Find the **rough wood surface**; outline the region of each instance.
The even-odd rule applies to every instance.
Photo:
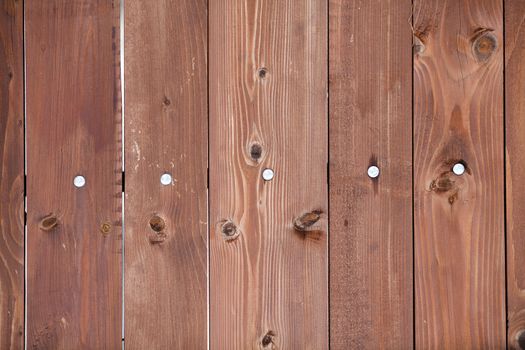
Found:
[[[28,224],[27,253],[27,349],[117,349],[121,347],[121,191],[121,125],[120,110],[118,0],[82,1],[61,0],[27,1],[25,8],[27,81],[27,168]],[[73,178],[78,175],[85,176],[86,184],[81,188],[74,187]]]
[[[505,1],[505,54],[506,138],[506,180],[507,206],[507,284],[508,306],[508,348],[513,349],[525,349],[525,261],[523,251],[525,244],[525,120],[525,24],[525,2],[516,0]]]
[[[207,2],[203,0],[161,0],[157,1],[127,0],[125,4],[125,140],[126,179],[125,192],[125,344],[128,349],[206,349],[207,343],[207,104]],[[159,180],[164,173],[172,174],[172,183],[164,187]]]
[[[414,162],[414,170],[415,266],[416,348],[429,349],[500,349],[505,347],[504,227],[503,140],[503,65],[502,0],[463,1],[417,0],[414,4]],[[462,176],[455,175],[451,168],[457,163],[462,163],[467,170]]]
[[[327,2],[323,0],[278,1],[227,0],[210,2],[209,52],[210,70],[210,331],[211,349],[324,349],[328,347],[327,182]],[[274,179],[265,182],[261,175],[265,168],[274,169]]]
[[[0,180],[0,349],[24,349],[24,133],[23,86],[24,82],[23,63],[23,1],[5,0],[1,3],[0,12],[0,167],[1,171]]]
[[[412,127],[412,44],[410,18],[412,8],[410,2],[376,0],[364,2],[345,0],[330,0],[330,247],[330,291],[331,349],[408,349],[413,347],[412,247]],[[367,170],[370,165],[378,165],[381,175],[375,179],[368,178]],[[380,24],[371,28],[370,23]]]

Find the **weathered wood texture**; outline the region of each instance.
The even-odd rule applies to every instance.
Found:
[[[5,0],[1,2],[0,13],[0,167],[1,171],[0,180],[0,349],[23,349],[24,345],[24,164],[24,119],[23,90],[24,86],[23,63],[23,1]]]
[[[525,39],[525,2],[514,0],[504,2],[505,34],[505,66],[506,160],[507,225],[507,269],[508,321],[508,348],[513,349],[525,349],[525,261],[523,251],[525,244],[525,183],[524,179],[525,169]]]
[[[413,347],[412,250],[412,145],[411,141],[412,105],[412,43],[410,22],[411,2],[377,0],[359,3],[351,0],[330,0],[330,209],[330,289],[331,349],[408,349]],[[380,167],[380,176],[375,179],[368,178],[367,169],[371,164]],[[371,28],[370,23],[380,24]]]
[[[503,143],[503,65],[502,0],[463,1],[417,0],[414,4],[414,144],[414,168],[415,268],[416,348],[433,349],[492,349],[505,347],[504,224]],[[467,171],[458,177],[451,170],[455,163],[463,163]]]
[[[27,347],[33,349],[116,349],[121,347],[121,172],[120,141],[121,135],[119,65],[119,4],[117,0],[83,1],[59,0],[27,1],[25,9],[27,77],[27,193],[28,199],[27,246]],[[85,176],[86,184],[82,189],[73,187],[73,178],[78,175]]]
[[[158,1],[126,0],[125,5],[125,145],[126,175],[125,214],[126,221],[125,248],[125,343],[128,349],[206,349],[207,343],[207,97],[207,2],[203,0],[162,0]],[[172,174],[172,182],[164,187],[159,180],[164,173]]]
[[[328,347],[327,173],[327,2],[323,0],[278,1],[228,0],[210,2],[209,51],[210,73],[210,336],[212,349],[276,348],[281,349],[323,349]],[[266,167],[275,171],[273,180],[265,182],[260,175]]]

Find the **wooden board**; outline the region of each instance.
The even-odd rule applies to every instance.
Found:
[[[525,260],[522,252],[525,245],[525,186],[523,179],[525,172],[525,121],[523,117],[525,113],[525,59],[525,40],[524,36],[525,2],[512,0],[505,2],[505,71],[506,165],[507,254],[508,336],[508,348],[513,349],[525,349]]]
[[[24,83],[23,60],[23,1],[7,0],[2,2],[0,10],[0,76],[4,78],[0,79],[0,167],[1,171],[0,182],[0,349],[24,349],[24,343],[24,108],[23,99]]]
[[[162,0],[151,2],[139,0],[125,0],[125,148],[126,175],[125,202],[125,344],[127,349],[206,349],[207,343],[207,120],[207,0]],[[172,181],[164,187],[159,180],[164,172],[172,175]]]
[[[86,1],[50,0],[27,2],[25,8],[27,83],[27,208],[28,212],[27,233],[27,348],[36,349],[116,349],[121,347],[121,208],[122,198],[120,143],[121,135],[119,65],[119,4],[117,0]],[[87,183],[81,188],[74,187],[73,178],[83,175]]]
[[[227,0],[209,2],[210,122],[210,349],[323,349],[328,347],[327,186],[327,2],[323,0],[294,1],[290,0],[275,1]],[[274,179],[265,182],[261,174],[266,167],[274,170]]]
[[[416,348],[433,349],[499,349],[505,347],[504,217],[503,110],[503,63],[502,0],[463,1],[417,0],[414,4],[414,162],[415,274],[415,308]],[[462,163],[467,171],[462,175],[455,175],[451,170],[456,163]]]
[[[408,349],[413,347],[412,244],[412,147],[411,141],[412,105],[412,41],[409,21],[412,7],[410,2],[376,0],[364,2],[345,0],[330,0],[330,248],[330,336],[332,349]],[[367,175],[367,168],[372,165],[379,166],[380,176],[374,180]]]

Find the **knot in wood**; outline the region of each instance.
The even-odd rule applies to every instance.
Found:
[[[103,222],[100,227],[100,231],[105,235],[109,234],[111,229],[111,224],[107,222]]]
[[[432,191],[436,193],[445,193],[450,191],[455,188],[455,181],[451,179],[449,173],[443,173],[431,182],[429,190]]]
[[[522,330],[518,332],[516,337],[516,341],[519,346],[519,349],[525,349],[525,330]]]
[[[426,48],[424,43],[418,36],[414,35],[413,40],[413,50],[415,55],[418,55],[423,54]]]
[[[314,211],[309,212],[302,215],[294,220],[293,224],[295,229],[298,231],[304,232],[311,228],[321,217],[322,211],[318,210],[314,210]]]
[[[262,337],[261,344],[263,348],[264,349],[273,349],[275,333],[272,331],[270,330]]]
[[[58,226],[58,219],[55,214],[50,214],[48,215],[42,219],[39,225],[39,228],[44,231],[50,231],[57,226]]]
[[[486,62],[492,55],[496,50],[498,45],[496,37],[490,29],[480,29],[477,33],[473,40],[472,48],[474,56],[478,62]]]
[[[162,232],[165,228],[165,222],[162,218],[157,215],[155,215],[150,219],[149,224],[151,228],[153,231],[158,233]]]
[[[265,79],[267,75],[268,71],[267,68],[263,67],[258,70],[258,75],[260,79]]]
[[[240,231],[235,224],[231,221],[227,220],[228,221],[224,221],[221,227],[221,230],[223,237],[226,241],[230,241],[234,240],[240,235]]]
[[[164,232],[158,232],[160,233],[150,235],[149,240],[150,244],[158,244],[162,243],[166,240],[167,236],[168,235]]]
[[[250,157],[253,159],[251,160],[257,161],[261,158],[263,150],[261,145],[258,143],[255,142],[251,144],[250,149]]]

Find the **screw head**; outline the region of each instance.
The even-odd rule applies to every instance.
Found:
[[[465,170],[465,166],[461,163],[457,163],[453,166],[452,170],[454,174],[460,176],[464,174]]]
[[[273,179],[274,175],[274,171],[272,169],[268,168],[267,168],[263,170],[262,174],[262,178],[266,181],[271,181]]]
[[[84,177],[80,175],[77,176],[76,175],[73,181],[75,187],[80,188],[84,187],[86,183],[86,181]]]
[[[165,186],[170,185],[172,182],[172,178],[171,174],[167,173],[165,173],[161,175],[160,180],[161,184]]]
[[[380,172],[379,168],[377,166],[373,165],[368,168],[367,173],[370,178],[377,178],[379,176]]]

